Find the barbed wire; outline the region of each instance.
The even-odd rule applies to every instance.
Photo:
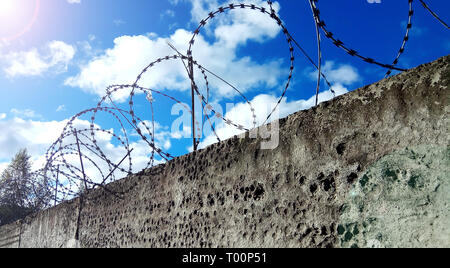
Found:
[[[393,70],[405,72],[405,69],[397,67],[401,56],[405,51],[412,25],[413,10],[413,0],[408,0],[408,20],[404,37],[397,55],[390,65],[362,55],[339,39],[328,29],[318,6],[319,0],[308,0],[310,5],[316,29],[317,53],[317,63],[313,59],[291,34],[273,7],[272,1],[266,1],[267,6],[260,6],[250,3],[227,4],[209,12],[207,17],[201,20],[189,41],[186,54],[181,53],[174,45],[167,43],[176,54],[162,57],[151,62],[137,75],[134,84],[121,84],[108,86],[96,107],[87,109],[73,116],[67,123],[58,139],[49,148],[45,154],[45,166],[32,175],[45,178],[54,193],[54,204],[79,196],[87,198],[86,192],[98,187],[120,199],[132,186],[127,189],[113,190],[108,187],[109,183],[136,172],[133,158],[135,153],[146,158],[141,167],[145,170],[159,163],[170,161],[175,157],[164,151],[156,139],[157,127],[154,105],[156,95],[180,105],[192,118],[193,151],[197,149],[201,139],[200,133],[204,132],[204,125],[199,122],[195,115],[194,103],[195,97],[202,106],[202,121],[206,120],[218,142],[222,140],[210,118],[215,117],[226,125],[241,131],[249,131],[257,126],[257,112],[250,101],[239,88],[199,63],[193,56],[196,39],[203,28],[217,17],[227,15],[235,10],[245,10],[262,14],[272,19],[280,28],[285,38],[289,52],[288,75],[281,94],[275,106],[270,112],[262,124],[267,124],[281,104],[292,82],[294,72],[295,46],[318,72],[316,90],[316,104],[317,106],[322,78],[330,91],[335,97],[335,92],[322,67],[322,48],[321,32],[336,46],[352,56],[359,58],[367,63],[387,69],[385,77],[391,75]],[[164,62],[172,62],[181,61],[191,84],[192,107],[167,93],[155,89],[138,86],[144,76]],[[210,101],[210,85],[208,75],[214,77],[231,88],[248,105],[252,125],[248,127],[233,121],[214,109]],[[139,96],[145,96],[149,106],[150,118],[139,116],[134,103]],[[95,123],[100,115],[112,118],[108,122],[117,124],[108,130]],[[199,72],[205,86],[206,95],[202,94],[195,78],[194,69]],[[128,108],[120,108],[114,99],[118,96],[128,96]],[[449,27],[421,0],[422,6],[444,25]],[[103,144],[104,140],[110,141],[114,148],[108,148]],[[115,134],[115,129],[120,131]]]
[[[429,11],[432,16],[439,21],[442,25],[448,29],[450,29],[447,23],[445,22],[432,10],[430,8],[423,0],[419,0],[424,8],[428,11]]]

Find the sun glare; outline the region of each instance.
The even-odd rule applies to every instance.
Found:
[[[0,17],[1,19],[5,18],[9,16],[13,16],[15,14],[13,14],[17,8],[16,4],[14,4],[18,2],[15,0],[0,0]]]
[[[0,39],[8,40],[12,40],[17,38],[29,30],[34,23],[37,17],[39,9],[39,0],[0,0]]]

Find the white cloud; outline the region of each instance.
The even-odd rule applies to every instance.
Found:
[[[59,112],[66,111],[66,109],[65,105],[59,105],[56,110],[56,112]]]
[[[90,59],[94,58],[103,53],[103,50],[98,48],[94,45],[91,44],[100,43],[98,42],[97,41],[97,37],[94,35],[90,34],[89,36],[88,34],[87,40],[79,41],[76,43],[77,49],[78,52],[79,50],[82,55],[83,53],[83,57],[78,58],[77,64],[83,64],[87,63]]]
[[[154,60],[159,55],[166,55],[171,52],[163,39],[153,40],[146,36],[140,36],[122,36],[114,40],[115,48],[106,50],[104,54],[94,58],[91,61],[81,68],[81,72],[77,76],[68,78],[65,83],[71,86],[77,86],[86,91],[104,96],[106,87],[113,84],[131,84],[135,81],[137,76],[150,60]],[[152,73],[152,79],[145,82],[146,86],[153,87],[158,86],[163,82],[167,82],[169,86],[175,87],[171,81],[177,82],[170,68],[166,68]],[[180,69],[177,73],[182,71],[181,67]]]
[[[237,48],[250,40],[261,42],[274,37],[280,33],[280,28],[271,18],[258,12],[252,12],[237,9],[231,13],[231,17],[217,15],[217,21],[213,35],[213,43],[207,41],[202,34],[198,36],[194,45],[193,53],[197,62],[230,82],[243,92],[256,88],[277,86],[287,75],[288,70],[283,69],[283,59],[264,59],[264,62],[257,62],[251,57],[237,57]],[[170,36],[166,38],[148,35],[128,36],[122,36],[115,39],[113,48],[108,49],[101,55],[97,56],[82,66],[78,75],[68,78],[64,84],[75,87],[79,87],[88,92],[104,96],[106,86],[114,84],[132,84],[144,67],[158,58],[176,54],[167,45],[167,41],[171,42],[181,53],[186,53],[192,33],[183,29],[178,29]],[[190,86],[185,69],[179,60],[158,64],[142,78],[140,85],[156,89],[187,90]],[[220,98],[225,96],[231,97],[236,94],[233,89],[209,75],[210,84]],[[206,12],[203,8],[205,1],[193,1],[193,17],[196,18]],[[265,1],[250,1],[256,4],[267,5]],[[200,74],[196,69],[199,84],[203,85]],[[122,100],[128,94],[124,93],[115,97]],[[275,8],[279,10],[279,5],[275,3]],[[208,1],[208,7],[213,6]]]
[[[172,138],[177,139],[181,138],[176,135],[172,134],[169,129],[169,127],[160,125],[159,123],[155,121],[154,126],[154,130],[155,146],[165,151],[169,150],[172,146],[171,140]],[[141,133],[148,133],[148,131],[146,127],[150,129],[151,130],[153,129],[153,125],[151,121],[145,120],[144,121],[139,123],[138,127],[141,131]],[[136,137],[140,137],[139,136],[136,132],[137,131],[133,131],[132,135]],[[144,125],[145,122],[145,127]],[[147,137],[150,138],[152,137]]]
[[[34,48],[28,51],[12,52],[2,57],[5,61],[7,66],[3,68],[4,72],[10,77],[23,76],[38,76],[43,74],[48,71],[51,71],[59,73],[67,70],[68,65],[75,55],[75,48],[61,41],[52,41],[47,44],[45,48],[41,52]]]
[[[0,140],[0,159],[9,159],[22,148],[26,147],[33,156],[38,156],[44,153],[47,148],[57,139],[67,121],[58,122],[56,121],[40,122],[42,121],[25,120],[17,117],[10,120],[4,120],[0,121],[0,129],[2,133]]]
[[[7,115],[4,113],[0,113],[0,120],[1,120],[5,119]]]
[[[5,163],[0,163],[0,177],[1,175],[5,169],[6,169],[9,164],[10,163],[7,163],[3,162]]]
[[[412,37],[423,37],[421,36],[428,32],[428,29],[425,27],[419,27],[416,22],[416,24],[414,24],[414,27],[410,28],[410,32],[409,36]],[[402,30],[403,30],[407,27],[407,23],[408,23],[405,19],[403,22],[402,20],[400,25]]]
[[[0,149],[0,172],[8,165],[8,161],[22,148],[26,148],[31,156],[33,170],[37,170],[44,167],[45,163],[45,153],[52,143],[56,141],[69,120],[55,121],[45,121],[25,120],[17,117],[10,120],[0,120]],[[127,154],[126,150],[121,146],[117,145],[117,141],[109,133],[97,132],[96,136],[97,144],[113,163],[118,163]],[[137,172],[143,169],[147,164],[150,158],[150,149],[146,143],[142,140],[136,141],[130,140],[130,146],[133,150],[132,154],[133,172]],[[98,183],[101,177],[96,168],[88,161],[84,161],[87,175]],[[108,173],[108,167],[105,161],[100,160],[97,156],[87,150],[83,150],[83,153],[95,161],[97,165],[101,168],[103,173]],[[90,125],[90,121],[76,119],[72,125],[78,129],[88,129]],[[65,156],[69,163],[79,167],[79,159],[78,155],[69,154]],[[63,140],[63,144],[75,144],[75,138],[72,136]],[[162,144],[162,149],[170,148],[170,141],[166,139]],[[87,143],[87,139],[81,135],[78,136],[83,143]],[[116,178],[121,178],[127,174],[118,172]],[[128,169],[128,164],[125,160],[121,167]],[[155,164],[161,163],[163,160],[156,160]],[[157,136],[159,142],[164,140]],[[96,128],[101,126],[95,125]]]
[[[258,42],[273,38],[280,32],[280,27],[275,23],[273,19],[259,11],[252,11],[245,9],[236,8],[234,11],[228,11],[227,15],[222,15],[218,14],[206,27],[208,31],[211,24],[215,28],[214,33],[215,38],[222,42],[224,46],[234,47],[245,43],[250,40]],[[192,22],[197,24],[203,19],[205,19],[211,11],[215,11],[219,6],[228,6],[226,5],[237,2],[231,0],[229,1],[204,0],[190,0],[193,7],[191,11],[192,18]],[[250,0],[245,3],[263,7],[269,10],[269,7],[266,0]],[[280,6],[277,2],[273,2],[273,7],[276,13],[280,10]]]
[[[166,41],[170,42],[181,51],[187,51],[187,43],[193,35],[189,32],[179,29],[169,39],[163,38],[152,39],[146,36],[122,36],[114,40],[115,45],[113,49],[109,49],[102,55],[95,58],[82,68],[79,74],[66,80],[66,85],[77,86],[89,92],[104,96],[107,85],[118,84],[132,84],[144,67],[157,58],[175,54],[167,45]],[[281,60],[274,60],[261,64],[256,63],[249,56],[237,60],[235,48],[227,48],[210,45],[200,36],[197,40],[194,56],[199,63],[235,84],[244,92],[253,87],[265,85],[272,87],[276,85],[285,72],[281,68]],[[142,86],[158,89],[186,90],[190,85],[184,68],[180,61],[175,62],[165,62],[154,67],[141,81]],[[231,88],[212,79],[211,83],[218,91],[220,96],[234,94]]]
[[[70,4],[80,4],[81,2],[81,0],[68,0],[66,1]]]
[[[160,19],[162,19],[166,17],[171,17],[171,18],[175,17],[175,11],[171,10],[172,9],[167,9],[166,11],[160,14]]]
[[[350,65],[346,64],[337,64],[333,61],[327,61],[322,67],[322,71],[327,78],[329,82],[334,83],[345,85],[350,85],[361,80],[361,78],[358,73],[357,69]],[[318,71],[317,70],[309,74],[311,79],[316,80],[318,75]]]
[[[41,118],[42,116],[34,111],[30,109],[19,110],[19,109],[14,108],[10,110],[10,114],[11,112],[15,117],[24,118]]]
[[[117,26],[118,26],[122,25],[126,23],[124,20],[120,19],[116,19],[112,22]]]

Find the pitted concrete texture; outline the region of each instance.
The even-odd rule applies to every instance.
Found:
[[[349,193],[346,203],[341,207],[340,220],[338,231],[341,246],[348,247],[450,247],[450,147],[444,147],[421,145],[392,153],[382,158],[371,166]]]
[[[418,152],[427,159],[442,156],[449,145],[449,114],[450,56],[438,60],[339,97],[309,110],[299,112],[280,121],[280,145],[275,150],[260,150],[261,140],[236,137],[108,185],[109,190],[127,191],[122,200],[102,190],[91,191],[83,204],[78,224],[78,200],[65,203],[29,218],[21,226],[21,247],[54,247],[69,246],[92,247],[280,247],[421,246],[449,246],[437,234],[448,232],[448,187],[448,172],[435,173],[423,170],[399,158],[407,148],[438,148]],[[382,166],[391,164],[396,175],[406,173],[401,182],[383,181],[386,200],[374,200],[374,193],[361,190],[357,192],[364,205],[363,212],[369,226],[367,233],[355,234],[354,227],[349,240],[347,223],[359,222],[354,213],[346,214],[344,209],[346,205],[353,211],[358,202],[352,202],[351,196],[367,175],[374,184]],[[378,216],[373,200],[395,211],[396,206],[408,208],[404,213],[393,213],[376,221],[369,220]],[[416,171],[422,177],[411,183],[417,185],[413,190],[405,186],[403,181]],[[410,231],[404,228],[401,235],[392,233],[393,228],[403,221],[409,221]],[[382,239],[375,240],[384,223],[393,225],[382,233]],[[432,180],[443,182],[437,192],[433,194]],[[430,235],[419,236],[416,229],[421,227]],[[8,233],[12,226],[3,226],[1,234]],[[79,232],[79,241],[74,241],[77,228]],[[410,198],[413,192],[418,194],[417,200]],[[418,209],[421,216],[413,217]],[[423,214],[423,210],[428,211],[429,218]]]

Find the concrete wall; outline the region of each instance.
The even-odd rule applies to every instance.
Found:
[[[261,140],[237,137],[209,147],[204,150],[180,157],[170,162],[109,185],[110,189],[127,192],[122,200],[100,190],[90,193],[82,208],[78,224],[79,199],[68,202],[28,218],[24,222],[0,227],[0,246],[18,247],[270,247],[450,247],[450,227],[449,180],[450,152],[449,141],[450,57],[446,56],[434,62],[360,89],[306,111],[301,111],[280,121],[280,146],[274,150],[260,150]],[[79,240],[74,239],[78,228]]]
[[[20,243],[21,223],[17,222],[15,223],[0,227],[0,248],[16,248],[20,247]]]

